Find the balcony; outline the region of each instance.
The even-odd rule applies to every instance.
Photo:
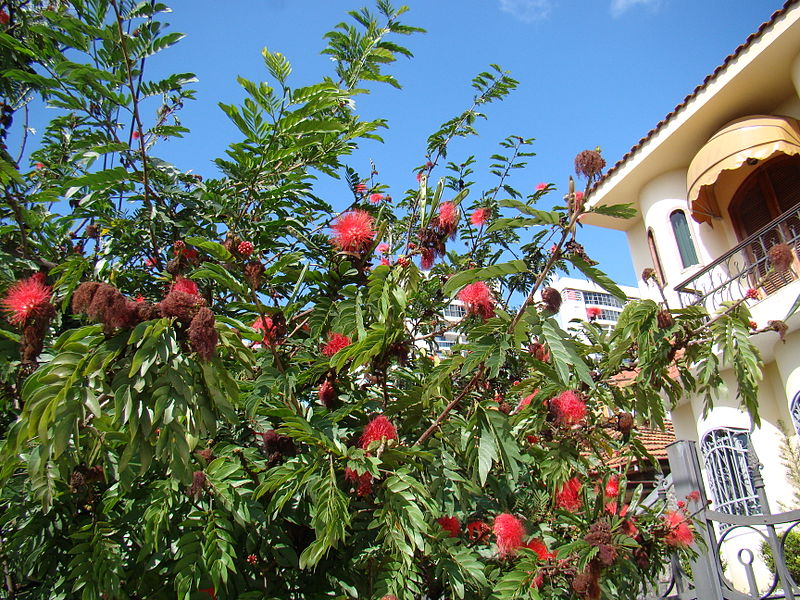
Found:
[[[794,207],[763,227],[708,265],[675,287],[682,306],[702,305],[711,312],[726,301],[734,301],[743,298],[749,289],[757,289],[760,298],[765,298],[798,278],[797,252],[800,247],[800,205]],[[795,260],[791,270],[782,274],[771,270],[767,255],[769,248],[778,243],[786,243],[795,249]]]

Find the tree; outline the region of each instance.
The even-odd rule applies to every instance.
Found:
[[[733,357],[743,404],[754,413],[760,359],[749,339],[749,314],[741,301],[710,317],[699,308],[673,310],[649,300],[629,303],[612,333],[589,322],[578,336],[563,331],[554,318],[561,300],[547,282],[554,269],[577,268],[620,299],[625,297],[575,241],[584,197],[571,189],[564,207],[536,208],[550,187],[519,192],[510,179],[531,158],[531,139],[510,135],[492,157],[492,186],[475,194],[472,156],[451,163],[449,141],[472,135],[485,107],[512,92],[517,83],[497,65],[473,79],[474,102],[428,138],[426,162],[418,170],[418,185],[394,201],[374,172],[366,176],[344,162],[362,140],[374,139],[385,121],[362,121],[351,100],[376,84],[400,85],[385,69],[410,52],[398,41],[421,30],[401,22],[405,11],[378,0],[376,13],[360,10],[325,36],[335,71],[313,86],[293,87],[288,59],[265,49],[266,83],[238,79],[248,96],[241,106],[220,105],[243,136],[217,162],[221,176],[204,181],[158,158],[158,143],[190,133],[179,123],[180,108],[194,97],[190,72],[150,81],[144,66],[181,38],[159,22],[162,3],[121,0],[8,1],[1,16],[3,140],[17,127],[21,148],[4,147],[0,164],[3,308],[0,366],[2,412],[0,553],[6,598],[155,598],[484,597],[633,598],[638,591],[630,582],[652,580],[671,553],[693,541],[688,515],[639,505],[640,489],[627,490],[624,472],[607,467],[610,455],[647,458],[633,421],[662,424],[665,398],[673,403],[686,391],[712,392],[720,384],[714,345]],[[58,110],[30,155],[16,117],[39,100]],[[343,180],[353,198],[338,215],[312,186],[319,173]],[[453,326],[470,340],[447,353],[437,351],[436,337]],[[461,298],[467,314],[455,326],[442,316],[453,297]],[[591,182],[598,158],[589,154],[577,170]],[[623,218],[631,209],[618,206],[592,209]],[[467,254],[454,251],[453,237],[470,242]]]

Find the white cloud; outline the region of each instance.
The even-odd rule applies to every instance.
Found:
[[[660,0],[612,0],[610,9],[612,17],[617,18],[633,7],[639,5],[653,9],[655,9],[660,4]]]
[[[517,19],[526,22],[532,22],[538,20],[544,19],[549,15],[552,5],[550,0],[499,0],[501,10],[510,14]]]

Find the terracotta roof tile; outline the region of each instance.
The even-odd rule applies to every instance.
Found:
[[[643,145],[668,124],[670,120],[683,110],[688,104],[692,100],[712,82],[727,68],[729,64],[737,58],[758,39],[784,14],[794,5],[798,4],[800,0],[787,0],[782,8],[775,11],[769,20],[765,22],[729,55],[723,61],[710,75],[688,95],[652,129],[643,137],[596,182],[589,191],[589,195],[600,185],[621,167],[641,149]]]
[[[658,461],[663,461],[667,460],[667,446],[676,440],[673,424],[669,421],[665,421],[663,430],[661,429],[638,427],[636,429],[638,439],[649,453]],[[623,465],[626,459],[620,456],[614,456],[606,463],[613,468]],[[637,462],[635,458],[633,463]]]

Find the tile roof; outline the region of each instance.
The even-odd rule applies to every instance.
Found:
[[[676,440],[674,429],[672,422],[667,420],[664,424],[664,429],[660,429],[641,427],[636,428],[637,434],[637,438],[648,452],[659,462],[667,460],[667,446]],[[623,465],[627,459],[618,455],[610,458],[607,464],[613,468]],[[633,464],[638,463],[637,459],[634,459]]]
[[[763,22],[756,31],[752,34],[729,55],[725,58],[721,64],[710,74],[688,95],[652,129],[643,137],[621,158],[596,181],[589,192],[590,194],[619,169],[641,149],[643,145],[662,129],[712,82],[736,59],[757,40],[783,15],[793,6],[800,3],[800,0],[787,0],[783,7],[774,12],[768,21]]]

